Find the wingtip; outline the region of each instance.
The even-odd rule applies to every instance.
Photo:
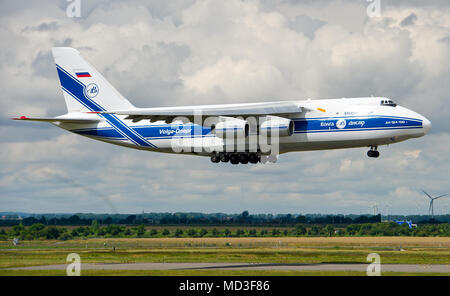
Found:
[[[19,116],[21,117],[11,118],[13,120],[25,120],[29,118],[25,116]]]

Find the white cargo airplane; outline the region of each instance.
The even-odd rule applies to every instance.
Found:
[[[97,140],[137,149],[171,153],[180,152],[211,157],[212,162],[230,162],[234,164],[242,163],[275,162],[279,154],[296,151],[320,150],[359,147],[370,147],[367,156],[375,158],[379,156],[377,146],[390,144],[426,135],[432,124],[424,116],[396,104],[389,98],[380,97],[331,99],[327,100],[302,100],[256,103],[147,108],[136,108],[115,89],[97,70],[84,60],[76,49],[64,47],[55,47],[52,51],[68,111],[67,114],[56,117],[35,118],[23,116],[14,119],[23,120],[49,122],[68,131]],[[262,148],[259,138],[266,138],[272,149]],[[199,120],[199,116],[215,120]],[[273,148],[273,143],[277,143],[277,150]]]

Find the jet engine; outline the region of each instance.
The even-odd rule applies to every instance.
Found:
[[[277,135],[281,137],[284,136],[291,136],[294,132],[294,122],[290,119],[274,116],[266,116],[266,120],[261,123],[259,129],[261,135],[269,137],[275,136]]]
[[[216,136],[222,138],[235,138],[233,137],[241,138],[249,136],[249,123],[245,120],[234,118],[229,118],[221,117],[221,121],[216,124],[214,128]]]

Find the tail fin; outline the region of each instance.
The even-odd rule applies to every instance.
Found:
[[[97,70],[82,58],[79,52],[75,49],[67,47],[54,47],[52,51],[68,111],[69,113],[74,112],[95,112],[119,109],[132,109],[135,107],[119,93]]]

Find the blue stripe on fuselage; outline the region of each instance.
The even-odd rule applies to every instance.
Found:
[[[362,116],[358,118],[354,117],[349,118],[347,117],[332,118],[298,119],[294,121],[295,125],[295,133],[341,132],[360,131],[382,130],[409,129],[422,128],[422,121],[418,119],[407,119],[399,117],[387,116],[378,116],[364,117]],[[144,125],[130,127],[145,138],[154,139],[170,139],[174,137],[183,137],[212,136],[209,128],[200,127],[191,123],[187,124]],[[99,137],[123,139],[121,134],[111,128],[103,128],[97,129],[93,129],[73,130],[73,132],[85,135]],[[337,121],[344,119],[346,124],[342,129],[336,126]],[[195,128],[198,128],[198,135],[194,133]]]
[[[157,139],[177,137],[188,137],[203,136],[209,134],[212,129],[200,126],[196,126],[193,124],[168,124],[161,126],[162,125],[152,126],[137,126],[131,127],[135,132],[146,138]],[[106,137],[110,138],[114,137],[121,138],[121,135],[115,130],[111,128],[91,128],[93,129],[88,129],[72,130],[72,132],[87,136]]]
[[[417,119],[396,118],[391,116],[382,116],[366,117],[362,116],[358,118],[354,117],[348,118],[344,117],[307,120],[301,120],[295,121],[295,133],[316,132],[329,132],[352,131],[379,129],[419,128],[422,128],[422,121]]]

